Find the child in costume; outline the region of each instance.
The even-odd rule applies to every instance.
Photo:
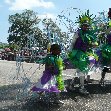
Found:
[[[84,85],[85,75],[87,75],[90,67],[89,68],[90,64],[91,63],[95,64],[95,61],[97,61],[97,56],[94,55],[97,55],[92,52],[94,51],[90,51],[90,52],[89,54],[89,49],[94,48],[92,47],[97,45],[95,32],[96,31],[92,30],[91,24],[92,26],[93,20],[89,14],[89,10],[86,11],[88,12],[80,16],[79,17],[78,19],[80,24],[80,28],[78,30],[75,34],[74,38],[72,42],[71,50],[69,54],[69,58],[74,66],[75,67],[77,68],[77,73],[80,79],[80,90],[79,88],[80,93],[84,94],[88,94],[89,92],[85,89]]]
[[[63,65],[63,61],[61,57],[60,58],[61,49],[59,45],[57,44],[53,44],[52,46],[51,44],[50,53],[51,54],[47,54],[47,56],[44,61],[45,65],[45,71],[43,71],[43,75],[42,76],[38,82],[37,85],[32,88],[32,91],[41,92],[46,92],[50,93],[54,92],[55,93],[59,93],[66,90],[65,89],[65,88],[63,79],[62,74],[64,66]]]
[[[104,43],[101,49],[101,54],[102,58],[101,61],[103,68],[101,75],[101,78],[100,83],[104,83],[105,75],[106,73],[111,72],[110,68],[111,70],[111,8],[109,8],[108,17],[109,21],[108,19],[108,29],[106,31],[107,36],[107,40],[106,43]]]

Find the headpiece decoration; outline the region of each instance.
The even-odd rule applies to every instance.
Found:
[[[78,19],[76,23],[79,23],[80,25],[80,26],[84,24],[89,25],[90,25],[94,22],[94,18],[96,17],[91,18],[93,14],[91,14],[90,16],[89,11],[88,9],[86,13],[85,11],[85,14],[79,15],[80,16],[76,18]]]
[[[108,25],[111,29],[111,8],[109,8],[108,14],[109,22],[108,20]]]
[[[111,20],[111,8],[109,8],[108,14],[108,18],[110,18]]]

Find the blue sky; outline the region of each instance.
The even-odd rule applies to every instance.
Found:
[[[0,42],[2,42],[7,43],[8,31],[9,26],[10,26],[8,22],[9,15],[12,15],[18,12],[22,12],[23,10],[28,9],[35,10],[33,11],[38,12],[38,15],[42,18],[47,16],[48,17],[54,19],[58,16],[57,15],[61,14],[62,10],[65,14],[69,12],[70,12],[70,8],[70,7],[77,8],[83,11],[87,9],[89,9],[91,13],[92,14],[96,15],[99,11],[100,12],[104,10],[104,11],[108,11],[109,8],[111,8],[111,0],[0,0]],[[74,11],[74,14],[72,10],[71,11],[72,11],[71,19],[73,19],[73,16],[77,16]]]

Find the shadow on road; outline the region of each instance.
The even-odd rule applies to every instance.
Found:
[[[88,90],[90,94],[88,95],[81,95],[78,91],[79,87],[75,87],[75,90],[68,90],[68,92],[60,93],[61,97],[60,99],[64,102],[63,106],[62,104],[58,104],[46,103],[46,102],[36,98],[28,98],[24,99],[21,101],[16,101],[15,98],[17,90],[23,87],[23,84],[19,84],[13,85],[4,86],[0,87],[0,111],[66,111],[67,108],[67,111],[86,111],[86,108],[89,111],[102,111],[106,106],[108,111],[110,111],[111,107],[110,101],[111,99],[111,81],[106,81],[105,86],[101,86],[99,83],[99,81],[95,81],[93,80],[91,84],[85,85],[86,89]],[[70,81],[70,80],[65,81],[65,83],[71,82]],[[101,110],[98,109],[101,108]],[[95,108],[94,106],[95,104]],[[109,110],[108,109],[109,107]]]

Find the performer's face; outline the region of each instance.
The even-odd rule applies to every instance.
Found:
[[[57,49],[53,50],[52,49],[52,54],[55,55],[60,55],[61,51]]]
[[[81,28],[84,32],[85,31],[89,30],[89,25],[85,24],[83,24]]]

